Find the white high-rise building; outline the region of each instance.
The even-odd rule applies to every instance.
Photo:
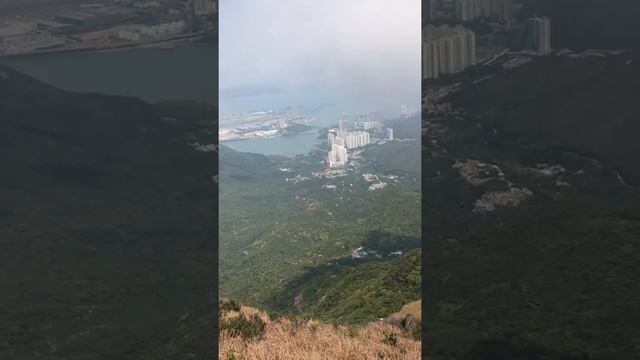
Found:
[[[539,22],[537,37],[538,41],[537,42],[538,48],[537,50],[541,53],[547,54],[551,52],[551,23],[549,18],[543,17],[545,18],[540,19]]]
[[[329,132],[328,135],[328,144],[330,148],[335,142],[335,140],[336,136],[335,133],[331,132]]]
[[[392,128],[386,128],[385,130],[386,140],[392,140],[394,139],[393,130]]]
[[[543,54],[547,54],[551,52],[551,22],[549,18],[545,17],[541,18],[536,16],[528,19],[526,23],[525,42],[525,47]]]
[[[474,33],[460,26],[453,27],[445,26],[436,27],[429,25],[423,30],[422,58],[423,64],[423,79],[437,78],[442,74],[452,74],[462,71],[468,67],[476,64],[476,41]]]
[[[357,129],[366,130],[375,129],[380,127],[381,125],[382,124],[378,121],[366,121],[362,122],[358,122],[356,127]]]
[[[332,149],[328,154],[328,159],[329,167],[341,167],[346,165],[348,160],[347,149],[341,145],[333,144]]]
[[[337,160],[337,152],[332,150],[328,152],[328,162],[330,166],[336,162]]]
[[[358,131],[356,132],[346,132],[342,134],[342,138],[344,145],[347,149],[352,149],[362,147],[367,145],[370,141],[370,137],[368,132],[364,131]]]

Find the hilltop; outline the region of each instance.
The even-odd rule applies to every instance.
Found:
[[[401,359],[405,360],[420,359],[421,343],[399,328],[383,321],[376,321],[361,327],[352,327],[336,326],[309,319],[289,318],[284,317],[272,318],[265,312],[252,307],[242,306],[234,302],[222,301],[219,317],[221,330],[219,339],[220,343],[218,355],[220,359],[276,359],[289,360],[308,359],[312,360],[329,359],[341,360],[352,359]]]

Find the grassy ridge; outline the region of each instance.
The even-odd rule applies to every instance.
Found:
[[[383,322],[373,322],[358,328],[331,325],[313,320],[290,319],[281,317],[276,319],[271,318],[264,312],[248,306],[241,306],[234,309],[227,309],[219,313],[220,323],[224,325],[219,337],[220,344],[218,358],[227,360],[240,358],[246,359],[258,356],[269,359],[274,358],[286,360],[309,359],[334,359],[338,360],[355,359],[398,359],[415,360],[420,359],[421,343],[396,327]]]

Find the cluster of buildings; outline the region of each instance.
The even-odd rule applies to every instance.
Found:
[[[342,167],[346,165],[348,160],[348,156],[346,147],[335,143],[331,145],[331,150],[329,151],[327,160],[330,167]]]
[[[426,15],[429,20],[434,20],[449,16],[448,19],[460,23],[470,22],[478,18],[491,19],[491,34],[482,34],[478,36],[472,31],[460,25],[437,25],[430,24],[423,28],[422,41],[422,67],[423,79],[435,79],[443,75],[455,74],[475,65],[479,62],[488,64],[500,56],[509,52],[509,47],[516,47],[543,55],[551,53],[551,23],[550,18],[534,16],[529,18],[522,24],[514,24],[516,6],[513,0],[426,0]],[[503,44],[496,47],[493,43],[497,39],[499,43],[510,37],[513,29],[521,30],[521,42],[517,44]],[[504,33],[506,25],[508,33]]]
[[[330,168],[346,166],[348,159],[348,150],[364,147],[372,142],[372,134],[383,134],[387,140],[393,140],[393,129],[388,128],[384,129],[381,121],[371,121],[376,116],[370,116],[373,114],[342,114],[342,119],[340,120],[338,129],[330,129],[327,136],[328,145],[331,149],[328,154],[327,159]]]
[[[336,132],[335,130],[329,132],[328,136],[328,140],[329,146],[337,145],[342,146],[348,149],[353,149],[366,146],[370,143],[370,136],[369,132],[365,131],[358,131],[352,132],[339,130]]]
[[[483,18],[492,19],[501,22],[507,22],[513,19],[514,15],[514,4],[513,0],[456,0],[455,5],[455,15],[456,19],[463,22],[472,21],[477,18]]]
[[[508,22],[514,18],[515,10],[516,6],[513,0],[426,0],[424,1],[426,19],[431,21],[444,18],[464,22],[472,21],[478,18],[484,18],[503,23]]]
[[[0,15],[0,55],[13,55],[68,50],[90,50],[111,48],[155,42],[200,39],[208,39],[217,27],[218,0],[120,0],[116,1],[83,2],[76,1],[42,9],[31,6],[10,7]]]
[[[343,129],[351,129],[360,128],[368,130],[369,128],[373,128],[377,126],[381,126],[381,122],[388,119],[387,113],[383,111],[377,111],[373,112],[361,114],[347,113],[341,114],[341,120]]]
[[[545,17],[540,18],[540,17],[535,16],[528,19],[525,24],[524,47],[527,49],[535,51],[544,54],[551,52],[551,23],[549,18]]]
[[[328,132],[328,144],[331,148],[328,154],[328,162],[330,167],[341,167],[347,165],[348,158],[347,149],[354,149],[368,145],[370,142],[370,134],[366,131],[349,131],[342,129],[343,120],[341,123],[340,129],[337,130],[333,129]]]
[[[423,29],[422,59],[423,63],[423,79],[437,78],[442,74],[452,74],[462,71],[468,67],[476,64],[476,42],[475,33],[460,26],[452,27],[446,25],[440,26],[435,26],[429,25]]]
[[[182,20],[177,20],[150,26],[132,26],[127,29],[117,30],[117,37],[123,40],[137,42],[176,35],[183,33],[187,29],[187,24]]]

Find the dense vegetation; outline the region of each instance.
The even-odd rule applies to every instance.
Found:
[[[272,310],[309,314],[338,322],[366,322],[398,310],[404,304],[419,297],[419,288],[408,286],[398,293],[391,294],[390,281],[401,275],[389,273],[396,263],[404,277],[421,267],[415,263],[417,256],[407,256],[394,261],[395,255],[377,265],[362,264],[370,260],[352,261],[350,252],[360,246],[383,253],[386,258],[393,251],[405,251],[419,247],[420,219],[419,162],[419,143],[415,141],[395,142],[367,147],[358,166],[335,178],[320,178],[312,175],[325,169],[322,159],[327,155],[325,151],[314,151],[307,155],[290,158],[267,156],[237,152],[223,146],[220,153],[221,238],[220,243],[220,287],[222,295]],[[303,309],[296,306],[296,298],[302,290],[295,287],[305,278],[316,284],[327,283],[326,276],[345,277],[355,268],[360,275],[352,275],[362,284],[369,280],[367,290],[353,297],[365,298],[386,292],[390,294],[386,304],[367,303],[360,313],[345,317],[355,304],[346,299],[357,291],[356,287],[324,288],[335,293],[334,297],[344,299],[344,306],[328,312],[310,307]],[[364,173],[376,174],[379,180],[385,179],[388,187],[373,191],[369,190],[370,183],[363,178]],[[365,280],[364,271],[369,271],[370,278]],[[399,162],[404,161],[413,166],[407,167]]]
[[[291,284],[272,301],[273,308],[289,313],[299,313],[315,318],[345,324],[365,324],[373,319],[384,318],[397,311],[405,304],[421,297],[421,253],[418,248],[404,255],[391,260],[371,261],[358,266],[347,266],[329,267],[323,270],[319,269]],[[294,304],[294,311],[291,311],[291,299],[295,299]]]
[[[390,142],[370,149],[367,154],[367,163],[373,170],[380,171],[384,173],[402,173],[407,174],[419,180],[421,176],[420,166],[421,168],[420,157],[415,155],[419,151],[415,142]]]
[[[462,114],[428,115],[424,120],[429,129],[423,143],[423,219],[425,239],[423,245],[427,266],[424,273],[426,318],[424,341],[430,345],[426,354],[439,358],[502,358],[631,359],[640,351],[638,325],[640,318],[637,257],[640,232],[640,191],[617,178],[614,170],[619,170],[627,180],[637,174],[637,143],[632,139],[637,130],[638,120],[633,87],[637,82],[637,65],[626,65],[624,59],[614,57],[605,60],[552,58],[537,61],[479,84],[464,86],[459,93],[449,99]],[[481,196],[506,185],[530,189],[533,195],[515,207],[500,207],[489,213],[473,212],[474,204]],[[453,166],[457,160],[472,159],[499,166],[506,179],[471,185]],[[550,175],[537,170],[541,164],[560,165],[565,169]],[[601,163],[584,154],[600,157]]]
[[[188,145],[195,135],[215,131],[216,122],[198,123],[189,116],[199,112],[202,118],[216,119],[216,108],[165,103],[156,107],[135,99],[60,91],[6,68],[0,68],[0,248],[3,291],[0,296],[0,357],[8,359],[33,359],[174,358],[177,353],[205,357],[213,351],[215,314],[207,313],[215,301],[215,242],[217,231],[215,216],[216,189],[211,177],[215,174],[216,158],[209,153],[196,151]]]
[[[584,154],[603,161],[605,165],[618,169],[623,176],[636,184],[640,183],[640,169],[636,166],[640,161],[640,144],[636,136],[640,131],[640,110],[635,104],[640,83],[640,64],[627,54],[603,59],[596,57],[577,60],[568,58],[554,57],[537,60],[525,67],[503,74],[461,93],[453,98],[454,103],[461,106],[478,121],[501,132],[504,137],[526,138],[541,146],[561,148]]]

